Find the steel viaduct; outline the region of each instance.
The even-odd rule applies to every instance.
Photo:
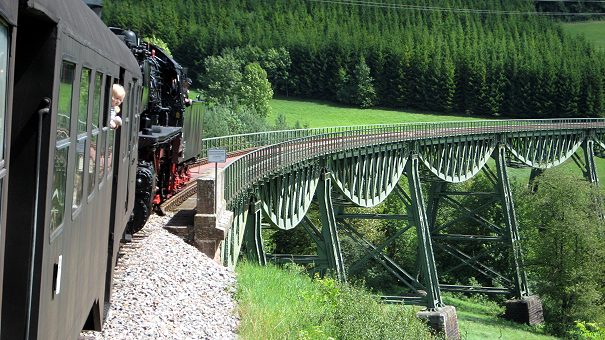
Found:
[[[224,147],[231,151],[246,149],[250,151],[232,159],[214,178],[214,172],[198,180],[198,199],[194,241],[200,249],[225,265],[234,266],[242,254],[264,265],[269,260],[310,264],[313,271],[346,281],[348,271],[357,270],[371,259],[381,264],[410,292],[405,295],[382,297],[387,300],[422,305],[428,309],[421,316],[427,318],[433,327],[444,330],[448,338],[458,338],[455,309],[442,303],[441,291],[466,291],[510,294],[514,299],[506,308],[511,317],[527,323],[540,322],[542,305],[530,295],[524,267],[518,224],[508,173],[511,164],[532,168],[532,176],[542,170],[554,167],[571,158],[578,164],[587,180],[596,183],[598,179],[594,162],[595,148],[605,149],[605,119],[558,119],[553,120],[497,120],[363,126],[299,130],[226,137],[204,140],[204,147]],[[304,228],[317,245],[317,254],[265,254],[260,226],[267,224],[280,229]],[[465,266],[498,284],[493,287],[472,287],[443,282],[438,272],[434,254],[436,248],[459,260],[459,265],[444,270],[450,272]],[[398,219],[407,225],[381,244],[372,244],[350,222],[356,219]],[[403,268],[384,250],[406,231],[415,232],[417,240],[417,269]],[[407,208],[398,215],[351,214],[346,207],[373,207],[383,202],[390,195],[396,195]],[[484,173],[494,189],[487,192],[466,192],[451,190],[452,183],[461,183],[480,173]],[[340,241],[345,234],[367,252],[346,269]],[[484,262],[486,253],[500,251],[508,260],[510,270],[503,274]],[[448,228],[463,219],[469,219],[482,226],[483,232],[453,233]],[[465,242],[489,244],[483,252],[468,254],[457,246]],[[436,217],[441,208],[459,212],[449,221],[438,221]],[[471,208],[462,203],[461,196],[478,196],[482,204]],[[318,206],[319,218],[310,218],[307,213],[312,205]],[[500,218],[488,219],[481,215],[488,209],[497,212]]]

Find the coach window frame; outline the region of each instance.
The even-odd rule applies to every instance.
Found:
[[[8,78],[8,70],[10,59],[11,33],[11,29],[7,23],[0,18],[0,72],[0,94],[2,95],[0,98],[0,197],[3,194],[4,180],[8,172],[5,159],[6,151],[6,140],[7,122],[6,117],[8,105],[7,97],[9,89]],[[3,220],[4,212],[0,204],[0,227]]]
[[[127,148],[127,152],[124,152],[124,159],[121,160],[125,162],[125,159],[130,157],[131,147],[132,147],[129,142],[130,140],[131,126],[131,122],[130,101],[132,96],[131,89],[131,83],[124,84],[126,95],[126,99],[122,102],[121,111],[120,110],[122,121],[122,128],[126,133],[126,140],[128,144]]]
[[[111,87],[113,82],[113,78],[110,74],[106,73],[103,78],[104,79],[103,88],[101,108],[102,112],[100,118],[100,125],[99,125],[101,137],[99,163],[103,165],[98,167],[98,171],[99,189],[105,186],[108,169],[108,161],[107,157],[108,149],[108,124],[110,109],[110,99]]]
[[[68,201],[67,189],[69,180],[68,172],[69,166],[69,153],[71,142],[72,129],[71,122],[73,111],[73,100],[76,81],[75,76],[79,67],[76,61],[65,57],[61,61],[61,63],[57,93],[57,114],[54,128],[56,133],[53,160],[53,176],[49,200],[49,214],[50,242],[62,231],[64,225]],[[62,178],[62,182],[57,183],[57,176],[59,172],[57,169],[59,153],[63,156],[64,161]],[[55,191],[57,193],[59,208],[55,212],[61,214],[58,223],[54,224],[53,211],[55,208]],[[71,67],[71,80],[63,77],[70,74],[65,71]],[[69,88],[69,97],[64,96],[63,90]],[[63,124],[60,119],[62,113],[65,115]],[[60,202],[61,198],[61,188],[63,192],[62,202]],[[63,112],[61,111],[68,108],[69,112]],[[67,102],[64,98],[68,98]],[[62,186],[60,189],[58,185]]]
[[[99,142],[102,129],[102,122],[103,114],[102,109],[103,85],[104,75],[100,70],[96,70],[92,78],[93,83],[92,114],[90,118],[90,145],[89,150],[95,150],[94,160],[89,154],[88,177],[87,181],[88,193],[88,203],[93,199],[98,187],[98,181],[97,168],[100,162],[99,149]],[[91,162],[95,162],[91,166]]]
[[[106,142],[107,146],[106,153],[106,165],[105,170],[108,181],[113,174],[113,169],[115,161],[115,147],[116,133],[117,129],[113,129],[109,128],[109,121],[111,118],[110,112],[111,110],[111,105],[110,103],[107,112],[107,116],[105,120],[105,123],[107,127],[107,137]],[[117,83],[118,79],[112,76],[108,86],[105,87],[110,89],[105,95],[106,100],[111,103],[111,98],[112,94],[111,86],[115,83]],[[111,159],[111,162],[108,160]],[[118,159],[119,161],[119,154]]]
[[[88,149],[88,121],[90,113],[90,94],[93,69],[90,65],[82,65],[79,74],[77,110],[77,114],[75,142],[75,159],[73,165],[73,185],[72,214],[72,221],[78,216],[81,210],[83,199],[86,193],[84,190],[85,174],[84,170],[88,163],[89,150]],[[84,79],[85,71],[87,74],[87,79]]]

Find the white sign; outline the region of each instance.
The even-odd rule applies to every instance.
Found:
[[[226,150],[222,148],[212,148],[208,149],[208,162],[211,163],[222,163],[226,162]]]

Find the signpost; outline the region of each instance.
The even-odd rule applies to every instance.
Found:
[[[214,189],[215,189],[214,196],[214,213],[217,214],[217,206],[218,180],[217,176],[218,170],[218,163],[225,163],[227,158],[226,154],[226,150],[223,148],[209,148],[208,151],[207,158],[209,163],[215,163],[215,176]]]

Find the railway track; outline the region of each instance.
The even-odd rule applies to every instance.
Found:
[[[206,158],[201,158],[193,162],[188,165],[189,169],[198,168],[195,172],[198,176],[192,176],[190,181],[181,188],[177,193],[160,204],[156,209],[161,214],[168,211],[178,211],[180,206],[191,197],[197,193],[197,189],[196,180],[198,177],[201,173],[203,167],[209,164]],[[258,148],[250,148],[228,153],[228,162],[234,159],[257,149]]]

